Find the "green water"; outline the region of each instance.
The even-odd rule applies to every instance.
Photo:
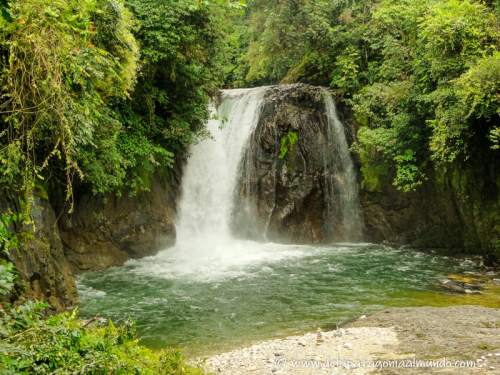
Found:
[[[264,244],[236,241],[206,255],[201,248],[196,252],[185,252],[175,248],[163,251],[157,256],[129,262],[123,267],[81,275],[77,279],[81,302],[79,308],[83,317],[93,317],[97,313],[118,323],[131,316],[137,321],[138,331],[144,345],[154,348],[169,346],[182,347],[187,355],[206,355],[268,339],[286,336],[337,324],[357,316],[387,307],[413,305],[416,296],[431,292],[439,292],[447,274],[467,271],[473,268],[472,262],[443,257],[437,257],[418,252],[375,245],[357,245],[343,244],[320,247],[291,245]]]

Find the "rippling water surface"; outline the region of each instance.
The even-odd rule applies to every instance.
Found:
[[[174,248],[163,251],[156,256],[127,262],[125,266],[79,276],[77,281],[81,302],[79,308],[82,316],[89,317],[97,314],[120,322],[130,316],[137,321],[138,331],[144,345],[155,348],[166,346],[183,347],[186,354],[205,355],[268,339],[302,333],[320,326],[330,326],[354,317],[391,306],[406,306],[415,304],[415,297],[424,293],[439,292],[439,287],[447,274],[472,270],[472,263],[407,250],[367,244],[340,244],[321,247],[297,245],[264,244],[247,241],[233,241],[225,245],[210,246],[210,252],[205,252],[203,246],[190,250]]]

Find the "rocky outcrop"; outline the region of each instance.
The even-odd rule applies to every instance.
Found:
[[[441,184],[443,180],[437,176],[431,165],[426,172],[427,179],[423,184],[413,191],[398,190],[393,184],[396,171],[385,163],[377,164],[370,159],[363,159],[358,152],[353,153],[360,177],[360,196],[365,228],[364,232],[365,240],[369,242],[411,246],[417,248],[459,249],[464,248],[464,223],[458,210],[457,202],[452,193]],[[340,116],[353,145],[357,143],[356,135],[360,125],[355,120],[355,116],[351,108],[340,102],[338,106]],[[477,253],[480,251],[471,251]]]
[[[498,264],[500,259],[500,203],[498,199],[500,188],[500,180],[498,172],[500,168],[500,155],[486,143],[475,156],[476,160],[457,162],[437,171],[433,165],[428,165],[426,172],[427,180],[413,191],[405,192],[396,188],[393,184],[396,171],[386,163],[369,158],[363,158],[358,154],[354,154],[361,176],[360,195],[365,225],[365,239],[375,243],[385,242],[400,245],[408,245],[415,248],[447,249],[485,256],[486,265]],[[355,135],[359,126],[356,122],[352,110],[340,103],[340,112],[346,129]]]
[[[404,192],[395,188],[392,184],[392,174],[381,176],[383,181],[377,190],[371,190],[367,183],[361,188],[361,198],[365,221],[366,237],[368,241],[377,243],[384,242],[400,245],[408,245],[420,248],[460,248],[463,243],[461,230],[462,226],[455,206],[449,198],[440,194],[432,180],[427,181],[424,185],[419,187],[416,191]]]
[[[341,220],[338,189],[329,185],[328,175],[336,155],[328,141],[328,121],[325,112],[325,101],[320,88],[302,84],[272,86],[265,95],[259,120],[241,165],[241,175],[236,207],[241,207],[233,215],[233,228],[238,235],[245,238],[297,243],[326,243],[342,240],[345,229]],[[373,160],[365,159],[355,151],[350,152],[356,164],[364,229],[363,236],[349,239],[379,243],[383,242],[420,248],[441,248],[463,250],[467,252],[486,255],[492,265],[500,256],[500,231],[498,194],[500,183],[496,158],[488,147],[484,147],[484,163],[473,166],[449,166],[447,171],[438,175],[431,165],[426,172],[427,180],[414,191],[404,192],[393,185],[395,171],[386,165],[374,165]],[[340,101],[337,108],[351,150],[356,150],[358,125],[351,109]]]
[[[8,254],[1,255],[14,264],[19,277],[16,281],[15,292],[7,296],[10,303],[18,300],[21,296],[27,299],[34,299],[43,300],[49,303],[54,311],[61,311],[75,304],[77,297],[77,291],[69,262],[65,256],[63,247],[60,240],[60,235],[54,211],[49,202],[34,195],[32,205],[32,224],[22,226],[17,222],[11,221],[9,229],[12,233],[28,233],[32,235],[21,237],[21,246],[17,249],[11,248]],[[0,212],[4,213],[10,211],[14,213],[21,212],[19,200],[7,192],[0,191]]]
[[[385,242],[400,245],[408,245],[421,248],[459,248],[462,244],[461,224],[458,218],[454,205],[443,197],[439,195],[432,183],[427,183],[416,191],[408,192],[398,191],[391,182],[384,184],[384,188],[379,191],[371,191],[364,186],[361,190],[361,199],[365,222],[365,233],[367,241],[376,243]],[[387,180],[392,176],[388,175]]]
[[[242,161],[240,184],[235,207],[244,207],[233,214],[234,231],[242,237],[282,242],[305,243],[322,243],[342,240],[345,230],[342,219],[339,194],[331,175],[336,156],[336,150],[329,145],[329,127],[325,107],[324,94],[320,88],[301,84],[273,86],[269,89],[264,97],[260,117]]]
[[[148,191],[144,190],[134,193],[126,191],[119,197],[112,194],[104,196],[97,196],[90,193],[79,195],[76,200],[74,210],[70,215],[67,210],[63,210],[59,223],[61,238],[65,253],[74,274],[105,269],[114,266],[120,266],[128,260],[154,255],[160,250],[172,246],[175,242],[176,233],[174,224],[175,202],[178,186],[178,168],[168,177],[160,178],[157,174],[153,177]]]
[[[234,232],[245,238],[297,243],[325,243],[345,240],[338,189],[332,188],[331,170],[336,168],[333,164],[338,155],[328,140],[328,119],[326,113],[324,92],[318,87],[298,84],[271,87],[265,95],[259,120],[243,159],[236,207],[244,207],[233,214]],[[431,178],[415,192],[403,192],[392,185],[393,171],[389,170],[379,174],[375,181],[369,179],[376,171],[362,172],[373,167],[364,163],[357,152],[350,153],[357,167],[357,176],[360,192],[362,215],[357,234],[347,240],[354,241],[384,242],[419,247],[460,247],[463,242],[461,234],[462,228],[456,206],[451,199],[444,199]],[[356,135],[358,126],[350,109],[341,102],[337,105],[349,146],[356,150]]]

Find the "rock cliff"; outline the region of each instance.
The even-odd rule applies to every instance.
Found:
[[[265,95],[259,120],[241,165],[241,174],[236,206],[240,208],[233,213],[234,229],[239,236],[254,239],[296,243],[326,243],[345,239],[345,229],[340,216],[340,197],[338,189],[332,189],[326,176],[332,168],[331,160],[337,157],[336,152],[328,142],[328,120],[325,112],[325,101],[320,88],[303,84],[272,86]],[[499,221],[497,213],[500,209],[498,201],[499,180],[495,165],[499,164],[491,150],[485,149],[484,162],[480,165],[450,166],[447,171],[438,174],[430,164],[426,173],[428,179],[414,191],[404,192],[393,185],[395,171],[389,167],[371,164],[358,153],[356,135],[359,126],[351,109],[342,102],[337,102],[337,113],[342,121],[352,157],[355,163],[362,215],[357,219],[361,222],[350,241],[383,242],[420,248],[444,248],[486,255],[487,263],[492,264],[500,259]]]
[[[178,179],[154,176],[148,191],[140,191],[134,194],[127,190],[121,197],[110,194],[104,196],[96,196],[90,193],[86,193],[76,197],[74,213],[70,214],[64,209],[60,210],[62,214],[59,223],[61,240],[65,250],[66,257],[74,274],[105,269],[114,266],[120,266],[129,259],[155,255],[160,249],[172,246],[175,242],[175,227],[174,222],[176,193],[178,186]]]
[[[14,264],[19,277],[16,283],[15,292],[6,297],[8,301],[13,302],[21,298],[43,300],[51,304],[54,311],[61,311],[73,305],[77,299],[77,292],[70,264],[64,253],[54,211],[49,202],[34,195],[33,202],[33,210],[32,214],[33,224],[22,226],[17,222],[11,221],[9,229],[12,233],[24,232],[33,234],[33,238],[22,241],[24,243],[17,249],[11,249],[8,255],[1,254]],[[8,192],[1,190],[0,195],[0,212],[4,213],[10,209],[13,213],[20,212],[19,199]]]
[[[234,229],[242,237],[282,242],[305,243],[325,243],[344,240],[347,230],[343,218],[341,205],[343,192],[340,186],[346,177],[346,171],[336,164],[339,158],[338,151],[331,143],[332,136],[325,104],[325,95],[322,88],[299,84],[275,86],[270,88],[265,95],[259,120],[244,156],[240,170],[241,174],[236,206],[241,208],[234,213]],[[353,234],[349,240],[362,240],[362,218],[358,215]]]

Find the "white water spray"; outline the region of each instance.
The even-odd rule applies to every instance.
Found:
[[[285,245],[270,243],[265,244],[232,238],[230,227],[231,214],[234,207],[236,187],[240,179],[241,165],[244,153],[250,142],[250,138],[258,122],[263,98],[267,87],[252,89],[228,90],[222,91],[222,102],[217,111],[212,107],[213,113],[218,113],[219,119],[210,120],[206,126],[213,139],[206,139],[190,148],[191,155],[184,170],[177,225],[177,240],[175,246],[153,257],[130,261],[130,265],[137,265],[133,272],[140,275],[144,274],[178,280],[182,279],[204,281],[211,281],[247,275],[247,268],[257,265],[270,264],[286,258],[301,257],[311,249],[306,246]]]

